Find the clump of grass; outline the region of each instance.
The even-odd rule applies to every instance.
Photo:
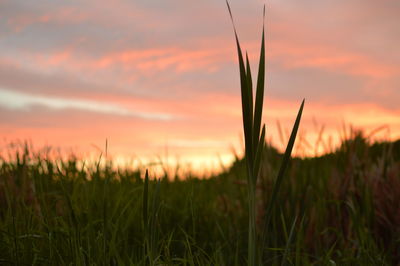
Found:
[[[182,179],[150,180],[147,171],[143,181],[141,170],[115,169],[111,165],[101,166],[100,161],[93,165],[82,163],[75,158],[52,160],[30,151],[27,145],[4,159],[0,153],[0,265],[11,265],[189,265],[254,265],[262,263],[269,265],[399,265],[400,209],[400,142],[370,144],[362,134],[346,137],[338,150],[317,158],[295,158],[288,164],[298,128],[304,103],[300,107],[285,154],[281,154],[275,149],[265,144],[265,126],[261,127],[265,72],[264,31],[262,40],[259,70],[254,103],[251,73],[247,55],[244,61],[235,29],[241,79],[243,121],[246,147],[245,160],[239,159],[225,172],[205,180],[188,174]],[[265,211],[264,230],[260,235],[255,224],[255,189],[260,185],[267,196],[262,207]],[[244,187],[242,180],[231,180],[236,176],[241,178],[246,175],[248,180]],[[264,245],[269,247],[268,260],[263,260],[265,250]],[[244,214],[249,208],[249,218]],[[264,181],[264,187],[256,181]]]
[[[161,181],[157,180],[155,190],[152,195],[151,209],[149,203],[149,176],[147,168],[145,174],[143,197],[143,216],[144,238],[144,257],[146,262],[150,265],[154,265],[158,258],[157,246],[157,242],[158,234],[156,225],[157,221],[157,217],[159,212],[160,206],[160,201],[159,197],[160,189],[160,182]]]
[[[175,180],[164,178],[159,181],[149,178],[145,186],[144,171],[124,169],[82,163],[73,158],[66,160],[50,160],[23,147],[19,153],[15,152],[11,159],[0,159],[0,265],[43,265],[149,265],[150,263],[172,265],[245,265],[248,260],[248,216],[248,190],[246,182],[242,182],[247,172],[246,160],[238,159],[225,173],[206,179],[189,176]],[[355,135],[333,153],[314,158],[293,158],[281,183],[266,232],[266,241],[259,243],[267,247],[268,255],[260,248],[264,265],[331,265],[333,261],[338,265],[398,265],[400,258],[399,250],[400,222],[399,215],[400,140],[392,143],[370,143],[361,135]],[[263,167],[257,183],[257,209],[267,210],[270,201],[283,156],[275,148],[266,145],[262,162]],[[143,194],[146,185],[149,191]]]
[[[261,167],[261,161],[265,143],[265,124],[261,127],[263,106],[265,78],[265,32],[264,28],[265,14],[265,5],[263,11],[263,27],[257,79],[255,101],[253,99],[253,84],[251,71],[247,51],[246,54],[246,60],[244,60],[242,51],[234,23],[230,6],[227,0],[226,2],[233,26],[237,48],[239,66],[241,90],[243,124],[245,144],[245,157],[247,169],[248,199],[249,206],[248,265],[255,265],[260,263],[261,257],[258,247],[256,229],[256,186]],[[284,174],[289,162],[290,157],[296,137],[304,105],[304,99],[300,107],[283,159],[266,211],[266,228],[271,218],[272,209],[277,198],[277,194],[281,185]]]

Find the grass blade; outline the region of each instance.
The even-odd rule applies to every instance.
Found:
[[[296,216],[292,224],[288,239],[286,245],[283,256],[281,266],[287,265],[288,257],[288,256],[290,252],[290,246],[293,240],[294,236],[294,230],[297,220],[297,216]]]
[[[278,175],[275,181],[271,196],[267,206],[266,215],[266,221],[264,230],[265,230],[268,228],[271,216],[272,209],[276,201],[277,197],[285,172],[287,168],[298,130],[301,118],[305,100],[303,99],[302,103],[300,107],[295,121],[287,147],[279,170]],[[263,240],[265,240],[265,231],[264,231]]]
[[[263,126],[260,139],[258,141],[259,144],[257,148],[254,164],[254,170],[253,168],[254,178],[254,183],[256,183],[261,169],[260,165],[263,152],[265,145],[265,125],[263,125]]]
[[[157,180],[156,186],[152,196],[152,204],[150,220],[149,229],[149,233],[150,237],[149,242],[149,251],[151,255],[151,264],[153,264],[156,256],[157,250],[157,242],[158,234],[156,224],[157,226],[157,220],[158,214],[160,207],[160,200],[159,196],[160,192],[160,180]]]
[[[256,93],[254,113],[254,125],[253,140],[255,147],[256,145],[257,147],[259,138],[263,107],[264,92],[265,74],[265,42],[264,31],[264,27],[263,25],[262,37],[262,41],[260,55],[258,74],[257,80]],[[264,8],[264,18],[265,16],[265,6]]]
[[[252,157],[253,152],[252,147],[252,108],[253,103],[249,96],[248,81],[246,68],[244,62],[243,56],[236,30],[230,6],[227,0],[226,1],[231,20],[234,30],[238,56],[240,77],[241,88],[242,110],[243,125],[244,129],[245,147],[245,151],[248,162],[252,162]],[[251,169],[250,165],[247,166]]]
[[[144,184],[143,199],[143,221],[145,232],[146,234],[148,223],[148,187],[149,179],[148,174],[148,170],[146,169]]]
[[[148,191],[149,183],[148,170],[146,169],[144,184],[143,197],[143,207],[142,205],[143,211],[143,226],[144,244],[144,248],[143,250],[146,263],[147,263],[149,259],[151,261],[149,257],[150,253],[149,246],[149,232],[148,225],[149,227],[148,207]]]
[[[248,82],[246,70],[244,64],[243,58],[239,42],[236,36],[239,61],[239,65],[241,85],[242,110],[245,142],[246,155],[249,165],[251,165],[253,152],[252,145],[252,123],[253,125],[252,118],[252,104],[248,87]]]
[[[249,145],[247,159],[248,157],[249,165],[250,177],[254,179],[253,175],[254,175],[253,169],[252,164],[253,166],[254,154],[256,148],[254,145],[252,137],[253,133],[253,94],[252,83],[251,70],[248,58],[248,55],[246,51],[246,85],[248,85],[244,88],[246,95],[247,93],[247,105],[244,107],[247,108],[247,133],[247,145]]]
[[[251,69],[249,61],[247,51],[246,53],[246,68],[247,74],[246,72],[247,86],[246,90],[247,89],[249,105],[249,116],[251,119],[252,120],[250,124],[252,128],[253,126],[253,86],[252,82]],[[253,143],[252,144],[253,146]]]

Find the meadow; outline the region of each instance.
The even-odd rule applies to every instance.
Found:
[[[248,241],[248,198],[245,160],[238,158],[231,167],[218,175],[205,179],[189,176],[182,178],[164,175],[161,179],[144,179],[144,171],[121,170],[113,169],[112,164],[86,166],[73,159],[66,161],[48,159],[27,149],[7,161],[1,160],[0,178],[0,264],[5,265],[157,265],[163,264],[196,265],[242,265],[247,263]],[[394,142],[371,143],[358,132],[344,142],[335,152],[314,158],[293,158],[283,181],[272,211],[269,226],[265,227],[265,213],[273,186],[283,155],[271,146],[265,146],[261,172],[256,189],[256,229],[267,233],[261,245],[262,263],[268,265],[393,265],[399,264],[400,192],[400,141]]]
[[[374,142],[360,131],[352,131],[336,149],[323,155],[310,158],[291,157],[304,105],[302,101],[284,154],[265,142],[266,131],[262,122],[265,70],[265,47],[263,30],[258,73],[254,87],[247,53],[243,53],[235,30],[239,66],[245,150],[243,158],[237,157],[233,164],[220,173],[204,179],[190,173],[184,176],[171,176],[166,171],[160,179],[150,175],[146,169],[139,168],[135,170],[114,167],[112,161],[89,164],[75,158],[59,159],[32,151],[26,144],[8,152],[8,156],[0,157],[0,265],[7,265],[393,265],[398,265],[400,261],[400,141]]]

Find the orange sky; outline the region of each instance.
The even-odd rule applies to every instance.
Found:
[[[2,152],[10,141],[30,139],[36,147],[47,145],[86,154],[99,154],[107,138],[109,145],[108,152],[121,163],[127,163],[130,158],[140,158],[145,162],[149,160],[178,160],[184,165],[218,167],[221,159],[227,165],[233,158],[232,148],[240,153],[242,134],[239,79],[234,38],[225,1],[122,1],[30,1],[0,0],[0,131]],[[300,131],[301,145],[295,150],[299,154],[319,154],[339,141],[343,122],[369,132],[384,126],[374,137],[395,139],[400,137],[400,40],[400,1],[353,0],[349,1],[286,1],[270,0],[267,5],[266,26],[267,78],[264,120],[267,125],[267,139],[281,148],[286,139],[279,134],[278,123],[284,132],[290,130],[301,100],[307,99]],[[263,1],[232,1],[231,6],[243,48],[248,50],[255,70],[259,50]],[[322,129],[324,138],[323,145],[314,146]]]

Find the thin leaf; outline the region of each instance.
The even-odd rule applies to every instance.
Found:
[[[251,70],[249,61],[249,57],[246,51],[246,88],[248,104],[247,106],[248,110],[247,109],[248,117],[248,128],[249,142],[249,155],[248,159],[250,165],[253,165],[254,155],[253,153],[256,151],[257,147],[253,146],[253,141],[252,137],[253,133],[253,82],[251,76]]]
[[[146,169],[144,184],[143,201],[143,221],[145,234],[147,233],[148,223],[148,188],[149,184],[148,170]]]
[[[254,170],[253,168],[254,178],[254,183],[256,183],[258,177],[261,169],[260,165],[264,148],[265,138],[265,124],[264,124],[262,129],[261,136],[258,142],[259,144],[257,148],[254,164]]]
[[[152,198],[152,204],[150,216],[149,231],[150,238],[149,245],[149,250],[152,257],[153,260],[155,255],[156,255],[157,241],[158,234],[156,226],[158,213],[160,208],[160,201],[159,197],[160,193],[160,180],[158,179],[156,183],[156,187],[153,193]]]
[[[257,142],[259,138],[263,107],[264,94],[265,74],[265,45],[264,28],[264,24],[263,26],[262,37],[262,41],[260,55],[258,74],[257,80],[256,95],[255,103],[254,118],[254,124],[253,139],[254,145],[257,145]],[[265,6],[264,8],[264,18],[265,16]]]
[[[250,112],[252,104],[250,101],[248,90],[247,76],[244,64],[243,58],[238,39],[236,36],[237,41],[237,45],[239,61],[239,65],[241,84],[242,109],[245,140],[246,156],[249,161],[249,163],[252,162],[252,117]]]
[[[282,260],[281,264],[282,266],[286,265],[288,260],[288,256],[290,252],[290,246],[294,238],[294,230],[297,219],[297,214],[292,224],[288,239],[286,245]]]
[[[242,52],[236,30],[230,6],[227,0],[226,1],[232,24],[234,31],[237,48],[239,67],[241,87],[242,111],[243,122],[245,142],[245,151],[248,163],[252,162],[252,116],[250,112],[252,109],[252,103],[249,98],[247,80],[247,75]],[[249,165],[248,165],[249,169],[253,168]]]
[[[251,126],[253,129],[253,86],[252,82],[251,69],[249,61],[247,51],[246,54],[246,68],[247,90],[249,102],[249,115],[251,119]],[[255,149],[252,150],[255,151]],[[254,149],[254,146],[253,147]]]
[[[269,201],[267,206],[266,215],[266,222],[265,227],[267,228],[268,227],[271,216],[272,207],[274,206],[277,198],[277,195],[279,191],[283,178],[284,175],[288,165],[291,154],[294,144],[299,126],[301,118],[305,100],[303,99],[302,103],[299,110],[294,124],[288,144],[284,155],[278,175],[274,184],[273,190]]]

